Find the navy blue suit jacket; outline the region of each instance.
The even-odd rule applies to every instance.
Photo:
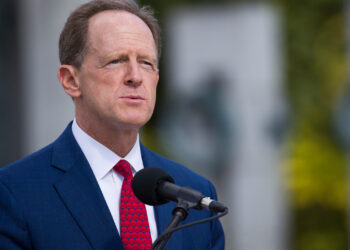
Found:
[[[109,249],[123,249],[121,239],[94,175],[85,157],[72,134],[71,125],[69,125],[60,137],[53,143],[39,151],[0,170],[0,249]],[[198,225],[175,232],[167,245],[166,249],[224,249],[224,234],[220,223],[218,220]],[[170,174],[179,186],[189,186],[200,191],[205,195],[216,199],[215,189],[211,183],[183,166],[164,158],[141,145],[142,158],[145,167],[160,167]],[[164,230],[170,221],[175,202],[171,202],[154,208],[158,232],[160,234]],[[202,210],[191,210],[185,222],[188,222],[209,217],[212,213]]]

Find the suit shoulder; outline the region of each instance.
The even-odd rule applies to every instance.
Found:
[[[196,173],[187,167],[182,164],[176,162],[158,154],[154,152],[143,146],[142,147],[142,152],[144,157],[143,157],[146,162],[148,166],[157,167],[161,168],[170,174],[174,178],[176,183],[180,185],[193,186],[191,187],[201,186],[201,187],[210,185],[210,189],[213,186],[209,180],[202,176]]]
[[[52,144],[49,145],[31,154],[8,165],[1,168],[0,169],[0,177],[3,176],[11,177],[22,176],[27,176],[31,174],[29,173],[36,173],[38,169],[40,169],[43,165],[47,166],[51,160]]]

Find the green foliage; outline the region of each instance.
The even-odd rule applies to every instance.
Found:
[[[346,80],[345,41],[345,23],[343,9],[343,2],[339,0],[323,0],[305,1],[277,1],[282,5],[286,15],[286,35],[288,83],[287,87],[293,114],[293,122],[290,137],[289,156],[287,160],[287,185],[290,191],[292,199],[292,210],[294,214],[294,245],[296,250],[320,250],[325,249],[341,250],[346,248],[346,162],[344,153],[338,146],[332,127],[332,114],[337,98],[345,88]]]
[[[316,205],[306,209],[298,210],[295,220],[299,222],[296,225],[295,231],[298,232],[294,241],[295,249],[302,250],[327,250],[346,249],[346,234],[344,233],[346,229],[346,224],[344,218],[344,214],[338,211],[331,210],[323,207],[321,205],[317,206]]]
[[[333,141],[328,138],[327,134],[321,134],[314,131],[310,126],[309,128],[303,128],[297,136],[293,138],[291,148],[291,153],[288,164],[290,172],[288,174],[289,177],[288,186],[291,191],[295,209],[300,210],[306,210],[315,206],[321,206],[333,211],[344,212],[346,207],[345,167],[345,158],[341,151],[339,151]]]

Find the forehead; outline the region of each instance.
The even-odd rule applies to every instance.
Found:
[[[135,15],[125,11],[115,10],[108,10],[99,13],[93,16],[89,19],[88,34],[88,38],[89,42],[92,47],[104,45],[106,48],[113,47],[117,46],[121,42],[125,42],[129,44],[135,42],[136,45],[138,43],[155,50],[155,42],[151,31],[144,21]]]

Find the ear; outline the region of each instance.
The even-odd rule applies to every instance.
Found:
[[[79,86],[79,81],[77,77],[77,70],[74,66],[70,65],[61,65],[58,70],[57,76],[65,92],[74,99],[80,97],[81,93]]]

